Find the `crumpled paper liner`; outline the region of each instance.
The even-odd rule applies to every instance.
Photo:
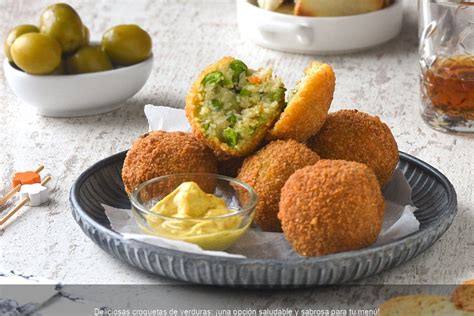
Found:
[[[206,255],[239,258],[272,258],[277,259],[302,257],[294,251],[282,233],[264,232],[254,225],[230,248],[226,252],[216,251],[205,251],[198,246],[190,243],[163,238],[146,234],[142,232],[136,223],[130,210],[113,208],[107,205],[102,205],[111,224],[112,229],[122,234],[124,238],[136,240],[164,248]],[[384,187],[385,211],[384,220],[381,232],[375,245],[381,245],[402,238],[419,230],[419,223],[413,213],[417,209],[412,205],[411,196],[411,189],[402,172],[397,169],[389,183]],[[184,110],[152,105],[145,105],[145,111],[151,130],[182,131],[190,131],[190,126],[186,119]]]

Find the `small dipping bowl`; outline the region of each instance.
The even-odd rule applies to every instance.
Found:
[[[144,86],[152,71],[153,55],[144,61],[130,66],[122,67],[106,71],[72,75],[32,75],[15,68],[6,58],[3,65],[5,76],[10,87],[16,96],[25,103],[35,108],[39,115],[51,117],[71,117],[86,116],[109,112],[117,109],[123,106],[125,101],[134,95]]]
[[[165,238],[184,241],[198,245],[203,249],[221,251],[230,247],[247,231],[253,220],[257,198],[256,193],[252,187],[240,180],[221,175],[202,173],[189,173],[168,175],[155,178],[138,185],[133,191],[131,195],[132,212],[138,225],[143,232]],[[226,205],[232,212],[228,214],[214,217],[201,218],[193,217],[171,217],[159,214],[151,210],[156,204],[177,188],[180,184],[191,181],[196,182],[204,192],[213,194],[225,201]]]

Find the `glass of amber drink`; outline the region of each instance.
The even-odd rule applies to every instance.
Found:
[[[455,132],[474,133],[474,0],[419,0],[419,24],[421,80],[421,91],[422,117],[427,124],[436,129],[447,132]]]

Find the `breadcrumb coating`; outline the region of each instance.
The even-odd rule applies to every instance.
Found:
[[[393,316],[416,315],[444,315],[457,316],[472,315],[472,313],[465,312],[456,308],[456,307],[453,303],[449,301],[449,297],[444,296],[419,294],[419,295],[400,296],[390,299],[379,306],[379,316]]]
[[[452,296],[452,302],[459,308],[465,311],[469,311],[474,313],[474,279],[466,281],[463,285],[456,288]]]
[[[278,218],[280,219],[285,237],[297,252],[304,256],[318,256],[368,247],[375,242],[381,230],[384,213],[384,200],[376,178],[372,170],[365,165],[360,163],[340,160],[321,160],[314,165],[301,168],[291,175],[281,190]]]
[[[281,231],[280,221],[277,217],[279,206],[281,188],[282,188],[286,181],[296,170],[306,166],[314,164],[319,161],[319,156],[304,145],[294,140],[278,140],[270,143],[253,155],[245,159],[238,175],[238,178],[252,186],[257,193],[258,198],[255,217],[254,221],[265,231]]]
[[[339,159],[358,162],[367,164],[375,173],[381,186],[385,185],[391,178],[399,160],[398,146],[388,126],[377,117],[355,110],[341,110],[330,114],[319,133],[309,139],[308,146],[319,154],[322,159]]]
[[[143,182],[159,176],[180,173],[217,173],[217,161],[211,150],[194,137],[191,133],[176,132],[154,131],[143,135],[136,140],[127,154],[124,163],[122,171],[122,177],[126,192],[130,194],[135,187]]]
[[[294,139],[304,143],[309,138],[317,133],[323,125],[326,119],[334,95],[336,78],[333,70],[330,65],[314,61],[305,70],[305,76],[297,86],[293,95],[290,92],[290,98],[287,106],[270,132],[269,139]]]

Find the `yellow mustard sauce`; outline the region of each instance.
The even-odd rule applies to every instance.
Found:
[[[212,194],[209,194],[201,190],[199,186],[194,182],[184,182],[168,195],[157,203],[150,211],[168,217],[164,218],[157,216],[147,215],[146,220],[148,224],[147,232],[167,238],[185,241],[199,245],[202,248],[208,250],[224,250],[231,246],[236,240],[242,236],[250,225],[251,221],[242,227],[243,216],[237,215],[220,218],[214,218],[216,217],[235,213],[235,211],[228,208],[224,200]]]

